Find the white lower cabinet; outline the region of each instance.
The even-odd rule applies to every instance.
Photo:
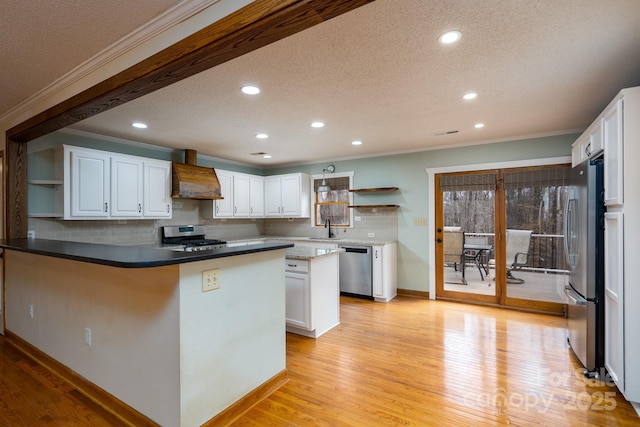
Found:
[[[307,260],[285,259],[286,313],[286,331],[310,337],[316,338],[339,324],[338,253],[330,255],[317,257]]]
[[[394,298],[397,294],[397,245],[395,242],[382,245],[372,245],[372,270],[373,292],[374,300],[382,302],[387,302]]]
[[[286,321],[287,325],[298,327],[308,330],[312,330],[309,315],[310,311],[309,286],[309,276],[305,273],[298,273],[287,271],[285,275],[286,291]],[[292,260],[287,260],[287,263],[291,264]]]

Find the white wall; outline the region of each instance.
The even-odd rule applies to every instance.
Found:
[[[6,328],[42,351],[162,425],[178,425],[180,389],[179,367],[180,363],[179,337],[179,267],[175,266],[147,269],[123,269],[13,251],[5,251],[6,269],[5,292],[8,303],[6,309]],[[88,326],[92,332],[92,346],[85,344],[85,330]],[[28,305],[33,305],[34,317],[29,319]]]
[[[6,250],[6,296],[11,303],[7,307],[7,329],[161,425],[190,427],[200,425],[286,368],[284,249],[164,267],[124,269]],[[220,271],[220,289],[202,293],[202,271],[214,268]],[[88,326],[92,332],[92,345],[85,344],[85,330]],[[29,318],[29,305],[33,306],[34,318]]]
[[[242,397],[286,368],[285,357],[286,348],[285,335],[285,291],[284,250],[280,250],[180,265],[181,284],[180,288],[181,408],[181,426],[195,426],[200,425]],[[220,268],[220,289],[202,293],[202,270]]]

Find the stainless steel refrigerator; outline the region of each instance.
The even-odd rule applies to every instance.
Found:
[[[568,308],[568,341],[575,354],[586,369],[585,374],[596,377],[601,373],[604,364],[604,206],[603,163],[601,158],[583,162],[572,169],[571,180],[565,213],[565,251],[570,271],[565,288],[565,292]]]

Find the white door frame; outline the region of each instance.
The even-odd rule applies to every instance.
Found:
[[[435,217],[435,175],[443,173],[463,172],[487,170],[524,167],[541,166],[560,164],[571,163],[571,156],[511,161],[495,163],[490,163],[467,165],[451,166],[435,168],[426,168],[426,172],[428,180],[428,218],[431,218],[431,226],[432,228]],[[430,266],[428,274],[428,285],[429,299],[436,300],[435,239],[433,238],[433,229],[429,228],[428,232],[430,237],[428,240],[428,265]]]

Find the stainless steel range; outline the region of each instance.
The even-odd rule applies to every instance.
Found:
[[[162,227],[162,247],[173,250],[189,252],[210,250],[225,247],[226,241],[205,238],[206,230],[205,226],[199,225],[186,225],[184,226],[166,226]]]

